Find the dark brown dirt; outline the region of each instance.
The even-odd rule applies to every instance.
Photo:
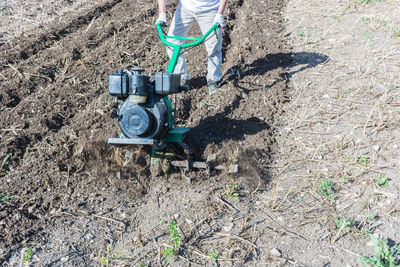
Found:
[[[2,168],[0,174],[0,248],[7,250],[0,262],[6,262],[11,255],[7,253],[27,242],[45,243],[51,227],[63,223],[52,215],[71,207],[91,212],[97,211],[104,199],[119,195],[133,202],[146,195],[150,180],[165,183],[164,177],[150,177],[149,160],[150,147],[129,148],[133,155],[128,162],[125,158],[125,149],[112,147],[106,143],[107,138],[116,132],[116,122],[108,116],[115,105],[107,90],[107,75],[116,69],[139,65],[149,73],[165,70],[167,63],[165,49],[158,39],[154,24],[156,13],[155,1],[141,1],[139,5],[136,1],[114,0],[93,8],[87,13],[64,16],[63,22],[45,26],[0,47],[0,104],[0,152]],[[203,47],[188,51],[189,67],[193,78],[191,91],[177,96],[178,124],[193,127],[185,138],[196,158],[206,158],[209,153],[217,153],[219,161],[238,161],[241,165],[241,176],[251,178],[242,180],[242,187],[253,190],[259,183],[268,183],[268,174],[264,168],[269,161],[274,150],[274,118],[281,113],[280,104],[284,102],[287,85],[286,68],[292,62],[279,36],[283,28],[280,12],[284,1],[276,0],[263,3],[253,0],[243,1],[231,1],[226,15],[227,25],[224,31],[224,49],[223,80],[221,90],[212,97],[208,96],[205,84],[205,52]],[[207,176],[200,171],[191,173],[194,184],[207,183]],[[170,169],[166,172],[169,177],[179,176],[179,171]],[[199,33],[196,27],[191,34]]]

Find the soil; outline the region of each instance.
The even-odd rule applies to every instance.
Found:
[[[57,252],[52,257],[47,254],[54,236],[63,236],[64,241],[75,234],[67,233],[69,228],[77,228],[86,233],[94,222],[82,225],[83,221],[94,219],[96,226],[105,228],[114,222],[116,228],[106,230],[101,237],[94,233],[97,239],[95,247],[91,238],[75,239],[69,247],[65,241],[66,249],[75,249],[76,256],[68,260],[68,265],[97,265],[105,244],[115,245],[115,240],[110,240],[106,232],[120,233],[122,224],[125,233],[136,232],[139,225],[146,232],[146,227],[140,225],[134,210],[145,204],[153,193],[160,189],[165,199],[170,191],[195,191],[203,195],[214,195],[216,190],[222,191],[230,179],[244,190],[251,190],[268,185],[268,174],[263,167],[270,161],[274,138],[274,118],[281,113],[278,104],[285,101],[285,91],[287,87],[286,70],[291,61],[289,54],[284,52],[285,45],[278,36],[283,29],[281,10],[284,2],[276,0],[261,5],[256,1],[240,1],[231,3],[226,15],[227,25],[224,31],[224,56],[222,85],[218,93],[212,97],[208,96],[204,78],[206,61],[204,47],[188,51],[192,90],[176,97],[178,125],[193,127],[184,138],[196,159],[205,159],[214,152],[220,162],[241,164],[241,172],[234,176],[218,173],[211,174],[216,183],[211,186],[207,172],[194,171],[189,174],[193,184],[182,183],[181,169],[169,168],[157,176],[151,175],[149,161],[150,147],[117,148],[107,144],[107,139],[117,132],[116,122],[109,115],[116,104],[107,91],[107,75],[118,69],[139,65],[151,74],[165,69],[168,62],[154,26],[156,7],[154,0],[142,2],[115,0],[95,3],[80,9],[75,2],[61,10],[62,15],[54,19],[49,15],[48,21],[30,31],[21,29],[22,34],[8,40],[0,46],[1,62],[1,136],[0,153],[3,157],[1,179],[1,262],[20,261],[16,254],[24,245],[35,248],[32,264],[40,266],[57,262]],[[101,220],[118,209],[125,218]],[[275,22],[266,24],[257,17],[266,16]],[[209,203],[211,210],[221,209],[221,204]],[[4,24],[5,38],[12,24]],[[251,6],[255,4],[261,6],[254,15]],[[199,29],[195,26],[190,34],[199,35]],[[194,237],[187,237],[188,244],[196,242]],[[168,8],[172,12],[177,4],[172,2]],[[128,161],[125,156],[127,149],[132,155]],[[69,221],[80,216],[79,222]],[[6,11],[12,9],[4,3]],[[153,185],[163,185],[161,189]]]
[[[183,152],[171,145],[165,150],[159,168],[151,167],[151,148],[144,146],[115,147],[107,144],[107,139],[118,133],[117,122],[109,116],[118,104],[108,93],[107,75],[118,69],[141,65],[149,75],[165,70],[169,62],[154,25],[157,14],[156,1],[130,1],[126,0],[76,1],[53,0],[49,1],[5,1],[0,4],[0,104],[0,215],[0,263],[4,266],[190,266],[205,265],[228,266],[330,266],[360,265],[360,256],[374,254],[368,234],[387,239],[391,247],[400,241],[398,221],[398,171],[395,163],[399,153],[395,132],[398,126],[398,64],[389,59],[398,52],[398,40],[393,36],[398,10],[389,15],[391,2],[361,3],[338,3],[336,8],[328,1],[304,3],[300,0],[230,1],[225,14],[227,25],[223,31],[223,77],[220,89],[215,95],[209,97],[206,84],[206,54],[204,46],[187,51],[191,90],[171,97],[177,107],[176,124],[192,128],[183,138],[196,160],[204,161],[212,154],[217,154],[217,162],[226,165],[239,164],[239,172],[235,174],[217,171],[194,170],[188,173],[169,165],[169,158],[184,158]],[[353,219],[356,227],[339,234],[334,222],[340,216]],[[168,256],[168,249],[173,247],[171,236],[171,221],[176,221],[180,239],[175,255]],[[335,195],[327,197],[320,193],[321,178],[335,183]],[[353,25],[355,19],[371,24],[367,31],[376,34],[376,42],[354,33],[366,31],[361,23]],[[376,174],[389,176],[389,188],[376,186]],[[334,29],[346,29],[341,48],[333,45],[342,33]],[[168,4],[169,22],[178,1],[171,0]],[[193,36],[201,34],[197,25],[189,33]],[[374,75],[372,66],[379,66],[379,76]],[[362,55],[369,52],[370,58],[361,62]],[[387,40],[387,51],[378,41]],[[379,9],[383,17],[373,17]],[[392,84],[382,87],[383,79]],[[369,89],[362,95],[360,88]]]

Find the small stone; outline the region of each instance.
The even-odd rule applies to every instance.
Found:
[[[316,157],[316,159],[321,160],[323,159],[323,155],[321,154],[317,154]]]
[[[177,220],[180,216],[180,215],[176,213],[175,215],[174,213],[174,218]]]
[[[396,144],[394,145],[393,146],[394,149],[398,149],[400,147]]]
[[[31,213],[32,214],[34,210],[34,206],[30,206],[28,209],[28,213]]]
[[[277,257],[281,257],[282,255],[281,251],[279,249],[275,248],[274,248],[270,250],[270,254]]]
[[[329,99],[332,97],[328,94],[324,94],[323,97],[324,98]]]
[[[188,219],[185,220],[187,224],[192,224],[194,222],[192,220]]]
[[[289,127],[285,127],[284,130],[288,131],[286,132],[289,133],[293,130]]]
[[[375,151],[379,151],[380,150],[380,146],[376,145],[372,147]]]
[[[60,260],[61,262],[65,262],[69,260],[69,256],[64,256],[66,257],[62,257]]]
[[[86,236],[86,237],[88,240],[93,239],[96,237],[92,234],[90,233],[89,232]]]
[[[231,224],[225,225],[221,228],[226,232],[230,232],[231,231],[233,227],[233,223],[229,223]]]

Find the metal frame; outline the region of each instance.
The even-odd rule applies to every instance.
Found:
[[[165,24],[159,23],[156,25],[161,40],[164,45],[170,46],[174,48],[167,70],[167,72],[173,73],[179,56],[182,48],[186,48],[195,46],[199,45],[204,42],[211,33],[217,34],[217,31],[220,26],[220,24],[219,23],[215,23],[203,36],[199,38],[191,37],[171,36],[165,35],[164,34],[162,29]],[[181,45],[172,43],[166,40],[167,39],[177,39],[184,40],[193,41],[195,42],[186,43]]]

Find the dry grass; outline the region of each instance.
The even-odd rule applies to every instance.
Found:
[[[399,72],[400,42],[393,34],[393,30],[400,22],[400,7],[393,1],[357,4],[351,1],[338,2],[334,4],[330,1],[313,2],[300,0],[294,0],[289,2],[286,12],[287,28],[295,54],[290,76],[293,87],[291,94],[291,102],[284,107],[286,114],[280,121],[281,129],[277,139],[280,150],[279,157],[275,162],[282,168],[276,168],[276,176],[271,203],[278,203],[287,224],[296,225],[297,232],[310,234],[313,240],[312,251],[320,256],[320,263],[324,262],[325,256],[332,263],[340,264],[344,257],[352,258],[351,264],[360,264],[358,255],[372,252],[372,247],[364,247],[368,240],[362,236],[363,231],[369,230],[378,236],[392,239],[396,242],[400,242],[400,234],[395,230],[400,228],[397,221],[399,200],[397,194],[400,183],[398,165],[400,156],[398,130],[400,118]],[[330,241],[337,238],[332,222],[338,215],[345,215],[352,218],[364,226],[350,234],[341,235],[332,247]],[[301,67],[297,62],[305,62],[300,58],[302,52],[311,52],[325,55],[330,58],[325,62],[317,62],[315,58],[309,57],[309,62],[317,66],[297,72]],[[323,178],[335,183],[335,194],[332,199],[320,197],[317,192]],[[389,179],[389,187],[378,186],[375,181],[384,176]],[[319,225],[320,230],[311,232],[306,224]],[[367,217],[371,214],[375,214],[380,218],[373,222],[368,222]],[[307,255],[293,256],[300,261],[307,262]],[[343,256],[343,248],[347,253]]]

